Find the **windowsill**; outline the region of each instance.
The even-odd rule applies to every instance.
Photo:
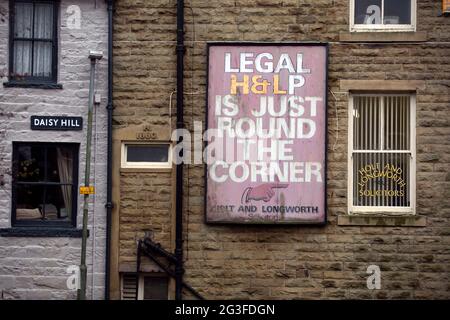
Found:
[[[22,88],[47,89],[63,89],[63,88],[62,84],[47,82],[49,83],[43,82],[23,82],[11,80],[12,81],[4,82],[3,84],[4,87],[9,88],[15,87]]]
[[[13,227],[11,228],[4,228],[0,229],[0,236],[5,237],[63,237],[82,238],[82,229],[68,228],[35,227]],[[89,236],[89,229],[88,231],[88,238]]]
[[[411,227],[426,227],[426,217],[417,215],[392,215],[392,216],[372,214],[354,214],[352,215],[339,215],[337,223],[340,226],[376,226],[383,227],[388,226]]]
[[[423,90],[425,87],[425,81],[421,80],[340,80],[339,83],[341,91],[409,91],[414,92],[418,90]]]
[[[171,167],[169,168],[120,168],[120,172],[129,173],[157,173],[172,172],[172,168]]]
[[[424,42],[428,40],[427,32],[406,32],[402,31],[396,32],[392,31],[388,32],[380,31],[365,32],[359,31],[357,32],[340,32],[339,37],[339,41],[344,42]]]

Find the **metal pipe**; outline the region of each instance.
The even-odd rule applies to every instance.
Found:
[[[102,53],[95,52],[91,52],[89,56],[91,63],[89,92],[88,117],[86,147],[85,172],[85,179],[84,186],[89,188],[90,182],[90,175],[91,153],[92,132],[93,112],[95,81],[95,72],[96,62],[102,58]],[[86,252],[88,232],[87,228],[88,222],[88,210],[89,192],[84,193],[83,214],[82,239],[80,269],[80,287],[77,296],[78,300],[86,300],[86,295],[87,270],[86,261]]]
[[[183,229],[183,220],[183,163],[181,163],[176,165],[176,219],[175,242],[175,256],[177,260],[175,268],[175,300],[182,300],[183,272]],[[183,87],[184,73],[184,53],[185,49],[184,44],[184,0],[177,0],[177,43],[176,47],[177,59],[177,129],[180,129],[184,127],[183,111],[184,111],[183,99],[184,85]],[[178,136],[178,144],[182,143],[182,137]],[[182,151],[179,155],[183,156]]]
[[[110,300],[110,267],[111,247],[110,243],[111,239],[111,227],[113,203],[112,202],[112,125],[113,103],[113,18],[114,0],[107,0],[108,20],[108,100],[106,110],[107,108],[107,197],[105,206],[106,208],[106,237],[105,260],[105,300]]]

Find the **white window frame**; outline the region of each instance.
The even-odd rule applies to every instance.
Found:
[[[145,281],[144,283],[146,277],[152,277],[152,275],[150,274],[140,274],[139,276],[139,280],[137,296],[137,300],[144,300],[144,289],[145,291],[144,285]],[[121,300],[123,300],[123,289],[124,281],[124,277],[123,273],[120,277],[120,288]],[[169,295],[169,291],[168,289],[168,293]]]
[[[150,142],[146,141],[147,142],[137,141],[122,141],[121,148],[121,168],[129,168],[140,169],[138,168],[147,169],[172,169],[172,147],[171,143],[167,142],[154,141]],[[164,162],[127,162],[127,145],[143,145],[147,146],[156,145],[168,145],[168,161]]]
[[[355,0],[350,0],[350,31],[353,32],[416,32],[416,17],[417,7],[416,0],[411,0],[411,24],[366,24],[355,24]],[[381,18],[384,19],[384,0],[380,0],[382,1],[382,7]]]
[[[144,275],[140,275],[139,278],[138,282],[139,282],[138,286],[137,299],[135,300],[143,300],[144,294]],[[120,277],[120,288],[121,300],[124,300],[123,293],[124,280],[124,276],[123,273]]]
[[[376,213],[389,214],[393,215],[398,214],[402,215],[407,214],[414,215],[416,212],[416,95],[411,93],[401,93],[397,94],[383,93],[370,93],[366,94],[360,93],[350,93],[349,96],[348,121],[348,175],[347,194],[349,214],[372,214]],[[406,96],[410,97],[410,150],[411,154],[410,161],[410,207],[377,206],[353,206],[353,187],[354,183],[353,178],[353,154],[355,150],[353,148],[353,120],[354,96],[375,97],[398,96]],[[380,150],[379,153],[405,152],[403,150]],[[385,99],[380,99],[382,107]]]

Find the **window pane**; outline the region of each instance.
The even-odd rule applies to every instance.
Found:
[[[356,24],[381,24],[382,0],[355,0],[355,15],[354,19]]]
[[[48,146],[47,149],[47,181],[65,183],[71,184],[73,180],[73,166],[74,156],[72,148],[63,146]]]
[[[32,38],[32,24],[33,8],[33,4],[29,3],[16,3],[15,6],[14,29],[14,37],[19,38]]]
[[[37,221],[71,221],[72,205],[72,185],[60,186],[36,185],[23,185],[21,184],[17,186],[16,219],[19,221],[28,221],[32,220]]]
[[[353,174],[354,178],[353,191],[353,205],[358,206],[383,206],[406,207],[410,206],[409,191],[410,185],[409,181],[410,163],[410,154],[402,153],[358,153],[353,155]]]
[[[167,162],[168,158],[169,146],[167,145],[127,145],[127,162]]]
[[[384,24],[411,24],[411,0],[385,0],[384,5]]]
[[[410,146],[409,139],[410,141],[410,98],[407,96],[389,96],[384,98],[385,111],[384,114],[384,142],[385,150],[409,150]]]
[[[53,4],[35,4],[34,25],[34,38],[43,39],[52,39],[53,33]]]
[[[20,2],[15,4],[14,34],[15,38],[29,38],[31,41],[24,41],[14,40],[13,65],[11,72],[11,76],[15,78],[26,77],[35,77],[48,78],[52,76],[53,70],[52,66],[53,62],[53,42],[47,41],[32,41],[32,39],[52,40],[54,35],[54,3],[22,3]]]
[[[168,279],[165,277],[145,277],[144,280],[144,300],[167,300],[168,298]]]
[[[381,148],[380,127],[380,116],[381,110],[380,97],[374,97],[354,96],[353,123],[353,142],[355,150],[378,150]]]
[[[14,54],[13,75],[14,77],[21,76],[31,76],[32,57],[31,53],[32,47],[32,41],[14,41]]]
[[[52,43],[48,42],[42,42],[36,41],[34,45],[34,50],[33,57],[34,61],[33,70],[33,76],[40,77],[50,77],[52,73]]]
[[[73,197],[76,186],[74,184],[77,180],[74,170],[74,162],[77,156],[75,152],[72,144],[47,144],[31,143],[27,145],[20,143],[14,147],[14,180],[16,219],[19,221],[25,221],[29,220],[39,222],[51,221],[54,222],[69,222],[72,220],[73,206],[77,201]]]
[[[43,209],[45,218],[44,219],[48,221],[70,221],[71,216],[72,198],[72,185],[64,185],[60,186],[46,186],[46,197],[45,204]]]
[[[71,221],[72,203],[72,185],[64,186],[34,185],[26,185],[18,184],[17,189],[16,220],[21,221],[28,221],[32,220],[37,221]]]
[[[16,191],[16,220],[34,220],[39,221],[43,219],[42,208],[43,210],[44,190],[43,186],[18,185]]]
[[[45,149],[38,146],[19,146],[17,150],[18,150],[17,175],[17,181],[26,182],[37,182],[45,180]]]

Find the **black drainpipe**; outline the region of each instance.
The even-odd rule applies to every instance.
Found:
[[[183,163],[181,163],[176,165],[176,209],[175,254],[176,259],[175,274],[175,283],[176,287],[175,298],[177,300],[182,300],[183,272],[183,229],[183,175]],[[184,76],[184,53],[185,49],[184,44],[184,0],[177,0],[177,43],[176,47],[177,59],[177,85],[176,89],[177,95],[177,129],[180,129],[184,127],[183,111],[183,92],[184,88],[183,84]],[[178,137],[178,143],[182,142],[182,137]],[[182,157],[182,150],[180,155]]]
[[[114,0],[107,0],[108,20],[108,91],[107,114],[107,200],[105,205],[107,212],[106,240],[105,265],[105,300],[110,300],[110,263],[111,219],[113,205],[112,200],[112,124],[113,102],[113,23],[113,10]]]

